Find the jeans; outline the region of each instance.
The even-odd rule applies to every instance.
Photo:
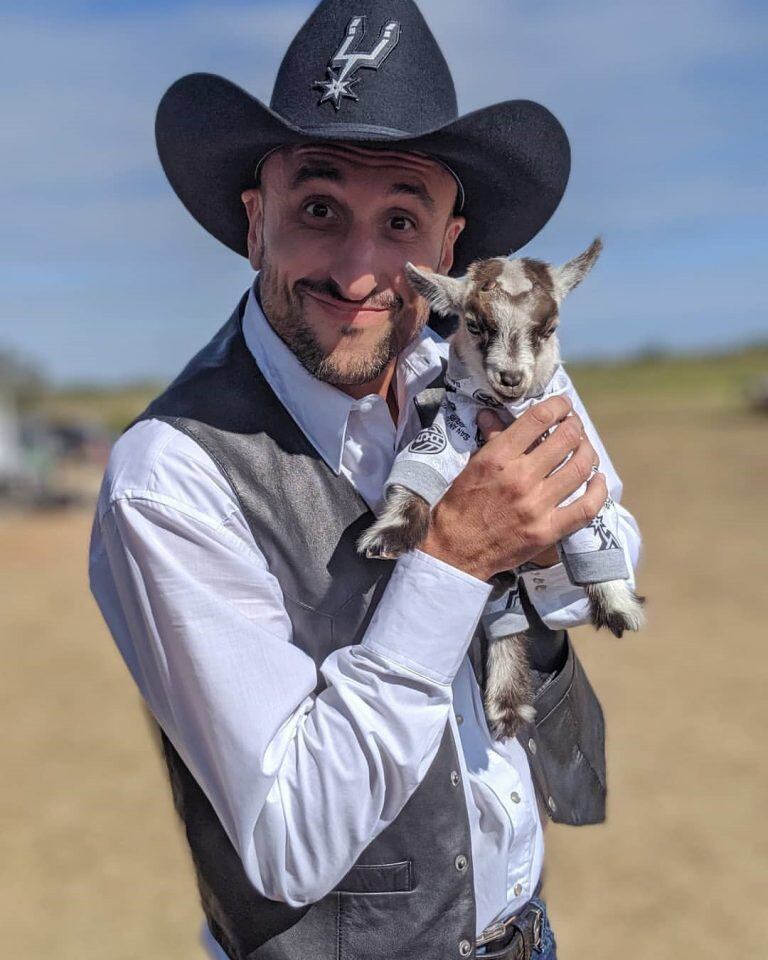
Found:
[[[531,960],[556,960],[556,945],[553,933],[549,923],[545,903],[537,898],[533,898],[531,902],[537,906],[543,911],[542,924],[542,945],[540,953],[534,950]],[[206,921],[203,921],[200,940],[212,960],[228,960],[226,955],[211,934]],[[478,948],[476,953],[477,957],[485,956],[486,946]]]
[[[532,898],[531,903],[538,907],[542,911],[541,950],[534,949],[531,960],[557,960],[556,955],[556,943],[552,929],[550,925],[545,902],[538,898]],[[491,955],[497,953],[497,948],[492,944],[477,948],[476,955],[479,958],[485,956],[489,945],[491,949]]]

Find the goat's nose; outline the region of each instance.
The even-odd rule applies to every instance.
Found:
[[[497,374],[502,385],[513,388],[519,385],[523,378],[521,373],[507,371],[501,371]]]

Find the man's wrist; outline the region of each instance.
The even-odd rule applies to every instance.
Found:
[[[487,582],[494,573],[490,571],[479,560],[473,561],[462,558],[457,558],[435,528],[431,526],[426,536],[419,546],[421,551],[455,568],[476,578]]]

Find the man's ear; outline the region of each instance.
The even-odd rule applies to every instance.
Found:
[[[454,258],[454,248],[456,240],[464,228],[466,221],[464,217],[460,216],[453,216],[450,219],[444,235],[440,261],[436,269],[438,273],[448,274],[453,266]]]
[[[587,249],[577,256],[559,267],[550,267],[550,272],[554,286],[555,298],[560,302],[574,287],[578,285],[590,270],[596,261],[602,249],[603,245],[601,238],[597,237]]]
[[[413,288],[427,300],[434,311],[443,316],[459,314],[463,303],[464,284],[463,280],[451,278],[445,275],[426,270],[417,269],[412,263],[406,262],[405,267],[406,275]]]
[[[260,270],[263,252],[263,197],[259,187],[247,189],[241,193],[241,199],[245,206],[248,219],[248,231],[247,235],[248,257],[254,270]]]

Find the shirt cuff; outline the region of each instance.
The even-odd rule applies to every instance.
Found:
[[[451,684],[465,656],[493,586],[419,549],[413,549],[399,558],[362,641],[361,645],[437,683]]]
[[[520,574],[526,589],[528,597],[546,626],[555,630],[566,629],[590,622],[589,602],[584,589],[571,583],[568,577],[563,563],[559,562],[551,566],[528,570]]]

